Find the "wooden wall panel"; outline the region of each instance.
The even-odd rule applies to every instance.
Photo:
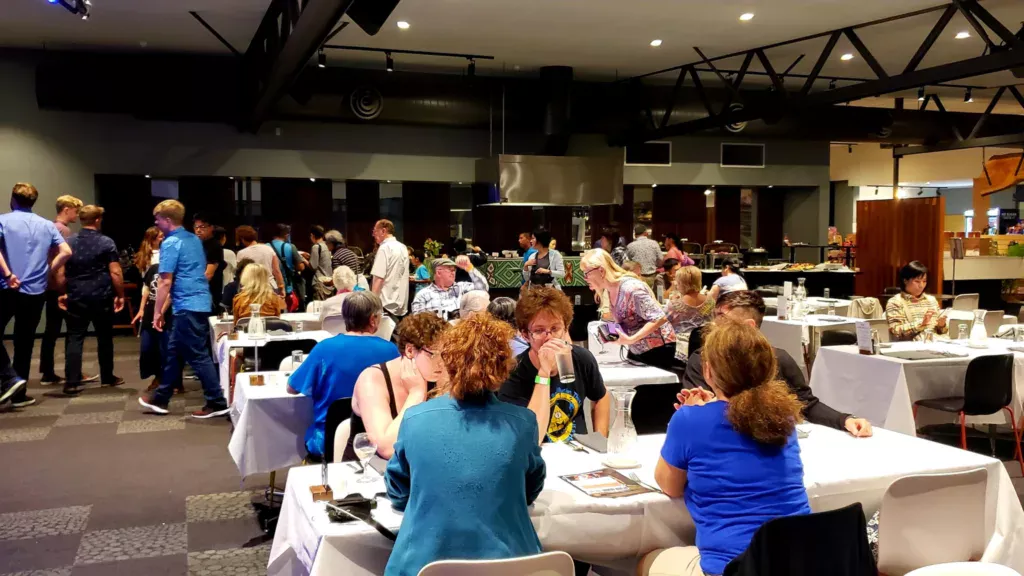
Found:
[[[711,240],[718,240],[739,245],[740,241],[740,187],[722,187],[716,187],[715,200],[715,235]]]
[[[674,233],[693,242],[703,244],[708,242],[708,229],[706,217],[706,199],[703,186],[661,185],[653,189],[653,208],[652,225],[655,237],[659,239],[668,233]]]
[[[346,243],[361,248],[366,255],[373,250],[374,244],[371,232],[374,225],[380,217],[380,198],[379,183],[375,181],[347,180],[346,185],[346,212],[347,216],[346,229]]]
[[[161,199],[151,197],[151,181],[140,175],[108,175],[98,174],[94,176],[97,204],[105,209],[103,224],[103,233],[113,239],[119,249],[126,249],[130,247],[137,249],[147,229],[155,225],[152,210]]]
[[[563,253],[567,253],[572,250],[572,217],[573,207],[565,206],[546,206],[544,209],[544,220],[546,229],[557,242],[557,250]]]
[[[856,282],[857,295],[879,297],[886,287],[897,286],[896,276],[900,267],[912,260],[918,260],[928,268],[929,272],[926,293],[940,295],[942,283],[942,236],[945,198],[930,198],[857,202],[857,263],[860,269]]]
[[[261,178],[261,195],[262,223],[259,230],[261,242],[271,241],[276,233],[276,225],[282,223],[290,225],[292,241],[301,250],[308,251],[311,247],[309,237],[309,230],[313,224],[329,225],[328,217],[332,209],[332,182],[324,179],[313,182],[303,178]]]
[[[760,188],[755,191],[757,195],[757,209],[755,217],[757,222],[757,235],[756,242],[757,246],[765,248],[770,257],[781,258],[784,231],[783,227],[784,213],[783,194],[779,191]]]
[[[422,248],[427,238],[443,241],[449,237],[451,187],[450,183],[416,182],[402,182],[403,216],[403,243],[418,249]]]

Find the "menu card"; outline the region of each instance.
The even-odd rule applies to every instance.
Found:
[[[856,322],[856,326],[857,342],[860,353],[865,354],[874,354],[872,339],[872,335],[871,324],[866,321],[861,320]]]
[[[633,480],[610,468],[606,468],[579,474],[559,476],[564,480],[589,496],[596,498],[616,498],[648,493],[652,493],[653,491]]]

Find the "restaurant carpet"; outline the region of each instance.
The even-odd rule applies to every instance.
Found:
[[[171,415],[161,417],[141,413],[136,397],[147,385],[138,376],[138,339],[126,336],[115,339],[116,374],[128,381],[124,387],[108,388],[93,384],[76,398],[65,398],[59,389],[38,385],[38,340],[29,391],[39,402],[33,407],[0,413],[0,576],[179,575],[217,575],[240,576],[264,574],[271,543],[260,528],[254,503],[262,502],[267,476],[254,476],[242,482],[226,448],[231,428],[227,418],[200,421],[184,415],[204,402],[198,381],[186,379],[187,394],[173,398]],[[93,375],[98,370],[94,340],[88,338],[83,370]],[[1006,464],[1019,495],[1024,492],[1024,482],[1015,461]],[[63,340],[56,347],[58,373],[63,373]],[[285,475],[279,473],[277,483],[282,487]]]

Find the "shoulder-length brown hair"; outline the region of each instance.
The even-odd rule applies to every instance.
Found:
[[[151,263],[153,251],[159,249],[157,242],[160,232],[157,227],[153,226],[147,229],[145,233],[139,249],[136,254],[134,262],[136,268],[144,275],[147,271]]]
[[[478,314],[461,321],[442,336],[440,348],[441,357],[448,375],[447,382],[438,386],[437,394],[450,394],[455,400],[472,400],[482,397],[484,393],[497,391],[507,379],[514,365],[515,360],[508,342],[514,337],[515,331],[510,325],[487,314]]]
[[[704,336],[704,343],[701,354],[703,366],[710,370],[712,384],[730,400],[726,415],[735,430],[761,443],[778,446],[784,446],[801,417],[802,404],[785,383],[778,379],[777,361],[774,350],[766,338],[754,327],[726,319],[722,319],[712,324]]]

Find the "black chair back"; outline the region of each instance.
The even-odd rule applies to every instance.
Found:
[[[884,295],[894,295],[898,294],[902,291],[901,288],[897,287],[886,287],[883,292]]]
[[[334,455],[336,450],[345,451],[345,446],[334,446],[334,439],[337,429],[343,421],[352,416],[352,398],[343,398],[335,401],[329,406],[325,422],[324,451],[323,458],[328,462],[334,462]]]
[[[868,543],[864,513],[860,502],[841,509],[805,515],[777,518],[764,523],[755,533],[747,550],[728,564],[723,576],[877,576],[878,572]]]
[[[1013,375],[1013,355],[1009,354],[980,356],[970,361],[966,371],[964,390],[964,414],[969,415],[985,415],[997,413],[1003,408],[1009,405],[1012,399]]]
[[[703,333],[704,327],[700,327],[692,330],[690,334],[688,342],[687,357],[688,358],[694,353],[699,351],[703,345]]]
[[[669,384],[649,384],[636,387],[636,393],[631,408],[632,419],[638,435],[651,434],[664,434],[671,418],[675,411],[674,404],[681,385],[677,383]]]
[[[766,316],[778,316],[778,311],[777,307],[773,306],[766,306],[765,315]]]
[[[294,332],[294,329],[290,323],[278,317],[264,317],[266,330],[269,331],[277,330],[287,332]],[[251,317],[246,317],[238,320],[233,330],[236,332],[244,332],[248,327]]]
[[[820,340],[820,346],[828,346],[853,345],[857,344],[857,336],[855,332],[847,330],[828,330],[821,333]]]
[[[245,356],[245,365],[246,371],[277,371],[282,361],[291,356],[292,351],[300,350],[307,355],[315,346],[317,342],[311,339],[300,339],[298,340],[272,340],[259,347],[258,357],[259,365],[256,364],[256,352],[254,347],[247,347],[243,348]]]

